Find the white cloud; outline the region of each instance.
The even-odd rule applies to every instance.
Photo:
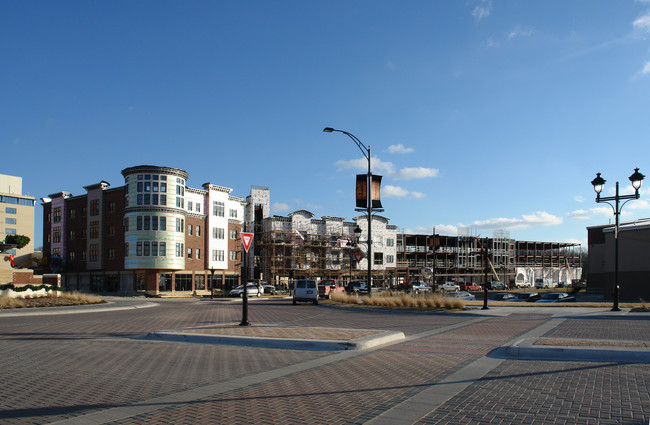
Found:
[[[406,148],[403,144],[399,143],[401,144],[391,145],[387,148],[389,153],[393,153],[404,154],[411,153],[414,151],[413,148]]]
[[[650,31],[650,12],[646,12],[646,14],[636,19],[633,23],[633,27],[636,29],[644,31]]]
[[[507,39],[510,40],[514,38],[531,36],[533,32],[529,29],[525,29],[518,25],[517,25],[507,34]]]
[[[367,171],[368,166],[368,162],[366,158],[360,158],[353,160],[338,160],[335,164],[338,168],[338,172],[346,169],[354,169],[360,171]],[[371,165],[373,173],[388,175],[392,175],[395,174],[395,169],[394,165],[390,162],[383,161],[376,157],[372,159]]]
[[[401,187],[397,186],[389,185],[385,185],[381,190],[382,196],[387,198],[394,197],[401,198],[412,197],[418,199],[425,197],[426,195],[420,192],[411,192]]]
[[[546,212],[537,212],[534,214],[528,215],[524,215],[520,218],[506,218],[502,217],[485,220],[480,220],[473,222],[472,227],[483,229],[502,229],[525,228],[533,225],[538,226],[558,225],[562,223],[562,218],[553,215]]]
[[[644,66],[642,70],[640,72],[641,75],[646,75],[650,74],[650,61],[647,61]]]
[[[592,216],[591,212],[583,209],[578,209],[567,214],[568,217],[571,218],[582,220],[586,220],[590,218]]]
[[[383,175],[397,179],[406,180],[436,177],[439,173],[439,169],[420,167],[411,167],[404,168],[397,172],[393,163],[374,158],[371,164],[373,174],[378,174]],[[368,163],[365,158],[358,158],[360,159],[348,160],[340,160],[335,163],[339,172],[347,169],[353,169],[362,172],[367,171]]]
[[[578,195],[579,196],[575,196],[574,200],[579,203],[580,203],[584,202],[584,198],[582,196]]]
[[[404,168],[400,170],[398,174],[394,176],[395,179],[406,180],[426,178],[432,177],[436,177],[439,173],[439,169],[420,167],[414,167],[412,168]]]
[[[276,202],[272,204],[271,208],[274,213],[278,213],[285,212],[290,210],[290,206],[286,203],[278,202]]]
[[[440,234],[456,236],[458,233],[458,227],[453,225],[449,225],[439,224],[434,226],[435,228],[435,232],[436,234]]]
[[[481,0],[479,5],[474,8],[472,12],[472,15],[477,22],[479,22],[490,15],[492,6],[490,0]]]

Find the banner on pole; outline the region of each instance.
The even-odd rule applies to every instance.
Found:
[[[358,174],[356,180],[356,208],[367,208],[368,204],[367,184],[368,176],[365,174]],[[372,175],[371,194],[372,208],[383,209],[380,199],[380,191],[382,176],[376,175]]]

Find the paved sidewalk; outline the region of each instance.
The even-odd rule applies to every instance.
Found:
[[[522,341],[555,342],[572,341],[572,349],[583,350],[595,343],[598,351],[627,346],[623,351],[646,350],[650,339],[650,315],[592,309],[497,309],[456,313],[418,313],[346,309],[307,305],[292,306],[286,300],[250,302],[249,318],[253,326],[237,327],[242,305],[191,300],[177,301],[160,300],[150,308],[134,308],[137,302],[124,301],[126,309],[48,316],[0,315],[0,355],[3,359],[3,384],[0,388],[0,420],[3,424],[44,423],[173,423],[374,424],[428,423],[568,424],[649,423],[650,368],[647,363],[621,361],[617,358],[587,360],[580,352],[551,361],[534,357],[514,358],[508,348],[525,346]],[[384,334],[401,334],[404,338],[369,347],[346,350],[283,346],[276,341],[299,340],[351,342]],[[275,339],[276,345],[219,343],[194,340],[188,343],[162,337],[165,331],[189,336]],[[530,344],[536,350],[553,350],[565,346]]]

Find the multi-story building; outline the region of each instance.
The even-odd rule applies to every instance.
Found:
[[[20,249],[10,249],[4,253],[16,256],[17,262],[20,256],[30,256],[34,251],[34,212],[35,198],[22,194],[22,178],[19,177],[0,174],[0,242],[4,241],[7,235],[21,235],[29,237],[30,241],[26,246]]]
[[[78,197],[63,191],[43,199],[43,212],[44,254],[51,258],[50,264],[58,265],[54,271],[61,273],[64,289],[81,291],[162,294],[187,293],[208,294],[212,287],[228,289],[239,283],[241,262],[240,233],[245,215],[245,202],[243,198],[232,196],[230,188],[204,183],[200,189],[187,186],[188,172],[175,168],[143,165],[122,169],[125,185],[112,189],[106,181],[84,187],[87,193]]]
[[[324,216],[316,220],[310,211],[298,210],[285,217],[275,216],[264,218],[262,226],[256,233],[256,252],[261,278],[275,285],[288,285],[291,279],[306,278],[338,279],[342,282],[352,280],[367,280],[368,259],[367,254],[367,216],[354,217],[353,222],[346,222],[344,218]],[[373,285],[389,286],[395,274],[397,226],[387,224],[389,219],[379,216],[373,216],[372,227],[372,263]],[[363,254],[363,259],[358,263],[354,256],[355,252]],[[355,231],[358,226],[361,233],[357,242]]]
[[[580,248],[578,244],[550,242],[517,241],[510,238],[506,232],[496,232],[492,238],[480,238],[467,235],[449,236],[435,234],[429,235],[399,234],[397,241],[397,276],[399,280],[437,282],[446,281],[483,283],[489,281],[498,279],[511,286],[532,286],[536,278],[549,278],[556,282],[571,283],[572,280],[581,278],[582,270]],[[485,249],[492,267],[486,267]]]
[[[650,219],[641,219],[631,222],[619,223],[618,241],[619,245],[619,261],[618,270],[619,292],[621,300],[638,301],[639,299],[650,300],[650,251],[648,247],[650,243]],[[615,224],[587,227],[588,235],[588,261],[587,290],[597,294],[601,294],[607,299],[612,299],[614,290],[616,269],[615,249],[616,247]]]

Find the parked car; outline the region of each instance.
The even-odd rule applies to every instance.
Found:
[[[532,302],[537,301],[540,297],[539,293],[533,292],[527,292],[523,293],[519,293],[515,294],[513,298],[507,299],[507,301],[512,302]]]
[[[490,284],[492,290],[503,290],[507,289],[506,286],[502,282],[498,281],[492,281]]]
[[[276,290],[275,286],[266,284],[264,284],[263,286],[262,284],[263,293],[266,294],[274,295],[276,294]]]
[[[437,287],[443,291],[448,292],[459,291],[461,287],[453,282],[443,282]]]
[[[367,293],[368,291],[367,285],[366,282],[352,281],[354,282],[349,283],[346,289],[347,292],[352,294]]]
[[[473,282],[468,282],[470,283],[462,283],[459,285],[461,291],[479,291],[483,288],[477,284]]]
[[[341,285],[339,285],[338,281],[334,280],[324,280],[318,283],[318,293],[320,298],[331,299],[333,293],[338,292],[342,292],[346,289]]]
[[[489,296],[488,300],[495,301],[506,301],[512,298],[514,298],[514,294],[508,293],[496,293]]]
[[[443,297],[446,298],[450,298],[468,300],[474,300],[476,299],[474,295],[466,291],[454,291],[448,293]]]
[[[566,293],[547,293],[541,295],[541,297],[534,302],[544,303],[563,302],[575,302],[576,300],[575,296],[570,295]]]
[[[249,283],[246,288],[248,297],[254,296],[259,297],[261,296],[261,292],[256,284]],[[244,285],[238,285],[237,287],[230,291],[228,295],[231,297],[244,297]]]
[[[413,282],[411,285],[411,292],[415,294],[425,293],[430,292],[432,292],[432,287],[422,282]]]
[[[293,301],[294,306],[298,301],[305,302],[311,302],[317,306],[319,297],[318,291],[317,284],[316,280],[310,279],[300,279],[296,281],[294,286]]]

